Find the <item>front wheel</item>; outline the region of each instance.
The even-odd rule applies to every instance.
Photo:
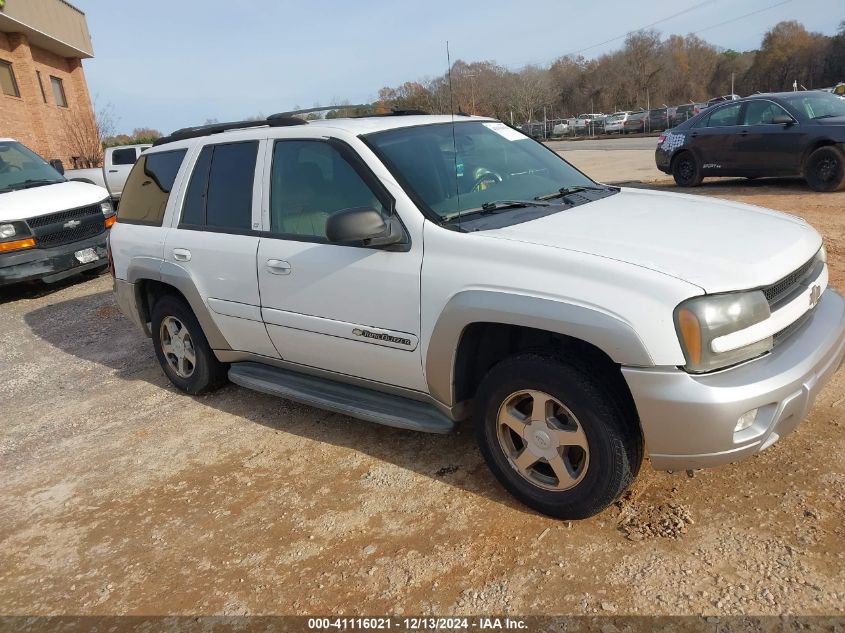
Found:
[[[845,153],[836,146],[824,146],[811,153],[805,162],[804,172],[807,183],[813,190],[823,192],[833,192],[845,189]]]
[[[564,519],[581,519],[595,515],[619,497],[635,478],[642,461],[643,441],[635,413],[619,405],[614,394],[597,379],[578,367],[555,358],[532,355],[511,357],[493,367],[484,379],[479,389],[477,439],[486,462],[500,483],[522,503],[546,515]]]
[[[693,152],[685,151],[676,156],[672,164],[672,175],[677,185],[681,187],[694,187],[700,185],[703,179],[701,167]]]

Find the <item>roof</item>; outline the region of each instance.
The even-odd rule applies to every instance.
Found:
[[[176,131],[154,142],[152,146],[157,147],[194,138],[207,138],[212,137],[216,139],[234,137],[242,138],[257,129],[274,129],[285,128],[302,129],[307,128],[311,134],[317,136],[339,130],[356,136],[394,129],[427,125],[458,123],[470,121],[496,121],[488,117],[461,115],[432,115],[368,116],[352,118],[318,119],[307,121],[274,115],[263,121],[246,121],[185,128]]]

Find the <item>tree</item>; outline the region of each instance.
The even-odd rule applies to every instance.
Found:
[[[107,104],[95,112],[94,118],[82,109],[77,109],[63,111],[63,124],[66,139],[74,154],[79,157],[79,164],[75,167],[96,167],[102,165],[103,153],[103,139],[114,135],[115,123],[114,109],[111,104]]]

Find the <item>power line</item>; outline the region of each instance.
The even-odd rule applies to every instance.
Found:
[[[697,34],[715,28],[738,21],[747,17],[767,11],[791,2],[793,0],[784,0],[771,6],[762,8],[732,19],[721,22],[721,23],[700,29],[691,34]]]
[[[697,9],[708,4],[712,4],[716,0],[706,0],[693,6],[634,30],[629,31],[624,34],[584,48],[566,54],[564,57],[566,57],[584,52],[624,38],[631,34],[647,29],[685,14]]]

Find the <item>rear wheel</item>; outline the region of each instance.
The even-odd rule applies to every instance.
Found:
[[[181,390],[194,395],[214,390],[225,384],[227,377],[227,366],[218,361],[210,347],[196,318],[187,303],[181,298],[171,295],[165,295],[156,301],[152,310],[152,328],[154,348],[161,367],[174,386]]]
[[[684,151],[677,155],[673,161],[672,166],[672,174],[677,185],[681,187],[694,187],[700,185],[703,179],[701,166],[693,153],[688,151]]]
[[[811,153],[804,163],[804,175],[808,184],[813,190],[823,192],[833,192],[845,189],[845,153],[836,146],[824,146]]]
[[[492,368],[479,387],[477,438],[483,456],[497,479],[518,500],[540,512],[557,518],[582,519],[598,513],[619,497],[634,479],[642,461],[643,443],[635,413],[618,404],[613,392],[601,380],[575,365],[555,358],[532,355],[522,355],[505,360]]]

